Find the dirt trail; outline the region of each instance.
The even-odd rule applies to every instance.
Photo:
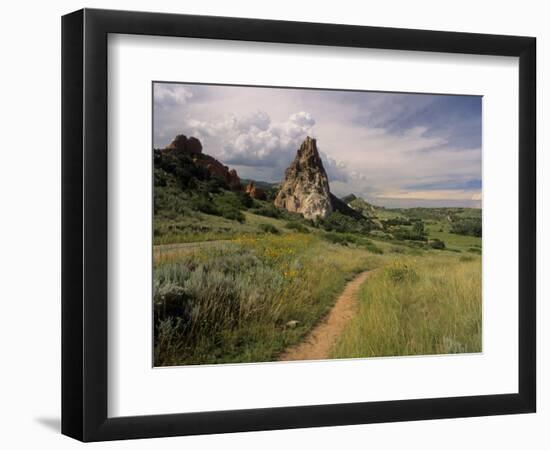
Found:
[[[315,360],[328,358],[331,347],[342,332],[356,311],[358,306],[357,294],[361,285],[373,271],[365,271],[356,276],[353,280],[347,283],[344,290],[338,298],[335,304],[325,319],[320,323],[308,334],[303,342],[288,349],[280,356],[279,361]]]
[[[169,244],[153,245],[153,255],[156,261],[162,258],[165,258],[173,255],[174,257],[191,253],[201,248],[218,247],[225,245],[231,245],[231,240],[215,240],[211,241],[203,241]]]

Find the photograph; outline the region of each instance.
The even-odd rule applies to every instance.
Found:
[[[2,207],[2,365],[0,449],[82,450],[88,442],[92,449],[305,450],[405,449],[409,450],[550,449],[550,389],[540,389],[550,370],[550,321],[549,295],[550,223],[550,179],[550,126],[536,126],[542,110],[550,111],[550,29],[543,2],[462,2],[453,7],[436,0],[377,2],[207,0],[199,2],[100,0],[44,2],[30,0],[3,4],[2,39]]]
[[[482,351],[482,96],[208,84],[156,81],[152,83],[153,235],[153,367],[478,353]]]

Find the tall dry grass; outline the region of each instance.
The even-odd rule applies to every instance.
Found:
[[[405,355],[418,355],[480,352],[482,339],[481,264],[480,257],[461,258],[456,256],[428,255],[417,258],[403,257],[374,273],[361,288],[359,311],[334,347],[332,353],[333,358],[348,358]]]

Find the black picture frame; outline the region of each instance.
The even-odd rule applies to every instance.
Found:
[[[536,38],[525,37],[264,20],[85,9],[62,17],[62,433],[83,441],[92,441],[342,425],[536,412],[536,72]],[[107,414],[108,385],[107,378],[107,245],[108,241],[107,212],[107,37],[109,33],[185,37],[298,44],[508,56],[519,57],[519,292],[519,384],[517,393],[473,396],[271,408],[109,418]]]

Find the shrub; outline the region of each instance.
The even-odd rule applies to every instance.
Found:
[[[222,217],[223,217],[229,220],[234,220],[239,222],[240,223],[244,223],[246,219],[243,213],[236,209],[232,209],[228,208],[226,209],[222,209],[221,213]]]
[[[428,243],[429,246],[434,249],[442,250],[446,248],[444,241],[443,241],[439,239],[431,239]]]
[[[240,205],[245,208],[247,209],[252,207],[254,203],[253,199],[245,192],[241,191],[239,191],[234,193],[239,201]]]
[[[322,237],[329,242],[345,246],[354,241],[350,238],[349,235],[339,233],[329,232],[328,232],[324,234],[323,233]]]
[[[204,191],[208,192],[209,193],[219,193],[223,191],[221,190],[225,190],[229,189],[229,188],[226,182],[222,179],[218,177],[215,176],[210,179],[204,183],[203,187]]]
[[[156,324],[170,316],[179,317],[183,320],[187,320],[189,313],[189,299],[184,289],[180,286],[171,282],[156,285],[154,300],[155,322]]]
[[[318,219],[317,223],[328,232],[335,231],[341,233],[363,233],[365,234],[369,232],[371,228],[370,222],[366,219],[359,219],[345,215],[338,211],[335,211],[326,218],[324,219]]]
[[[480,237],[482,236],[482,227],[481,218],[469,218],[465,219],[462,219],[456,222],[451,225],[450,232],[456,234]]]
[[[275,234],[279,234],[280,232],[278,228],[271,224],[265,223],[263,223],[259,225],[259,229],[264,232],[267,233]]]
[[[390,252],[393,253],[400,254],[404,254],[406,253],[406,249],[404,247],[398,246],[393,246],[390,248]]]
[[[469,247],[467,251],[471,253],[480,254],[481,254],[481,249],[477,247]]]
[[[381,221],[384,229],[385,228],[392,226],[405,225],[411,225],[411,221],[409,219],[400,217],[395,217],[397,218],[392,218],[383,220]]]
[[[349,244],[353,244],[364,247],[369,251],[376,254],[381,254],[384,252],[382,250],[369,240],[363,237],[347,233],[340,233],[328,232],[323,235],[324,239],[332,243],[346,246]]]
[[[209,198],[200,196],[201,197],[196,197],[192,200],[191,204],[193,209],[201,212],[207,214],[214,215],[218,215],[218,216],[222,214],[218,208],[215,205]]]
[[[216,204],[222,209],[232,209],[241,210],[246,208],[243,204],[243,199],[239,196],[243,193],[229,191],[225,191],[220,194],[214,196],[214,200]]]
[[[167,184],[167,180],[166,173],[163,171],[159,169],[155,168],[154,171],[154,186],[157,187],[165,187]]]
[[[427,236],[424,230],[423,223],[421,222],[415,222],[412,229],[401,227],[392,230],[394,237],[401,240],[422,241],[426,241]]]
[[[296,231],[302,233],[310,233],[310,230],[305,226],[300,223],[296,222],[287,222],[285,226],[288,229]]]
[[[365,240],[365,242],[361,245],[364,245],[371,253],[378,254],[383,254],[383,250],[378,247],[373,243],[371,241]]]
[[[273,205],[266,203],[257,208],[252,209],[251,212],[255,214],[267,217],[276,218],[278,218],[277,219],[282,217],[282,211],[277,208]]]
[[[418,276],[415,270],[410,265],[403,263],[394,263],[386,268],[385,271],[386,276],[394,283],[413,282],[417,280]]]

